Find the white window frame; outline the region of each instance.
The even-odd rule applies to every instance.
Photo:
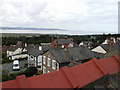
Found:
[[[51,60],[48,56],[47,65],[47,66],[51,66]]]
[[[57,63],[57,70],[59,70],[59,63]]]
[[[42,55],[41,55],[39,56],[38,57],[38,63],[37,61],[39,67],[40,66],[42,65]]]
[[[46,72],[46,67],[43,66],[43,74],[48,72]]]
[[[34,56],[31,55],[30,58],[32,60],[34,60]]]
[[[64,48],[64,45],[62,45],[61,48]]]
[[[46,64],[46,56],[43,56],[43,64]]]
[[[52,60],[52,68],[55,69],[56,69],[56,61],[54,60]]]
[[[50,73],[49,69],[48,71],[47,69],[47,73]]]

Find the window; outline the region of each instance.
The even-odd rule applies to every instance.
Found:
[[[47,70],[47,74],[48,73],[51,71]]]
[[[62,45],[62,48],[64,48],[64,45]]]
[[[59,64],[57,63],[56,62],[57,70],[59,70]]]
[[[31,60],[34,60],[34,57],[32,56],[30,56]]]
[[[43,56],[43,64],[46,64],[46,56]]]
[[[48,60],[47,65],[50,66],[51,66],[51,61],[49,57]]]
[[[52,60],[52,68],[55,69],[56,69],[56,61],[54,60]]]
[[[46,73],[46,67],[43,66],[43,74]]]
[[[38,65],[38,66],[42,65],[42,58],[41,54],[38,58],[38,63],[37,61]]]

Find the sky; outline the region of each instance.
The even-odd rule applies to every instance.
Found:
[[[63,29],[67,31],[47,31],[41,30],[43,31],[33,30],[2,30],[3,33],[8,32],[10,33],[15,32],[20,33],[18,32],[29,33],[55,33],[60,34],[58,33],[73,34],[84,34],[103,33],[118,33],[118,0],[0,0],[0,26],[13,27],[25,27],[44,28],[52,28]]]

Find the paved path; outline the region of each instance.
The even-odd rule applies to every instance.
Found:
[[[13,71],[12,67],[13,63],[12,62],[10,63],[0,64],[0,70],[5,70],[9,72],[9,73],[12,72],[17,72],[17,71]],[[26,62],[27,64],[27,60],[22,60],[20,61],[19,59],[20,63],[20,70],[19,71],[21,71],[25,69],[24,66]],[[2,68],[1,69],[1,67],[2,67]]]

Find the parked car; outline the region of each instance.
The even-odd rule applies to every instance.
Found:
[[[13,63],[13,71],[17,71],[21,69],[20,68],[19,60],[14,60]]]

